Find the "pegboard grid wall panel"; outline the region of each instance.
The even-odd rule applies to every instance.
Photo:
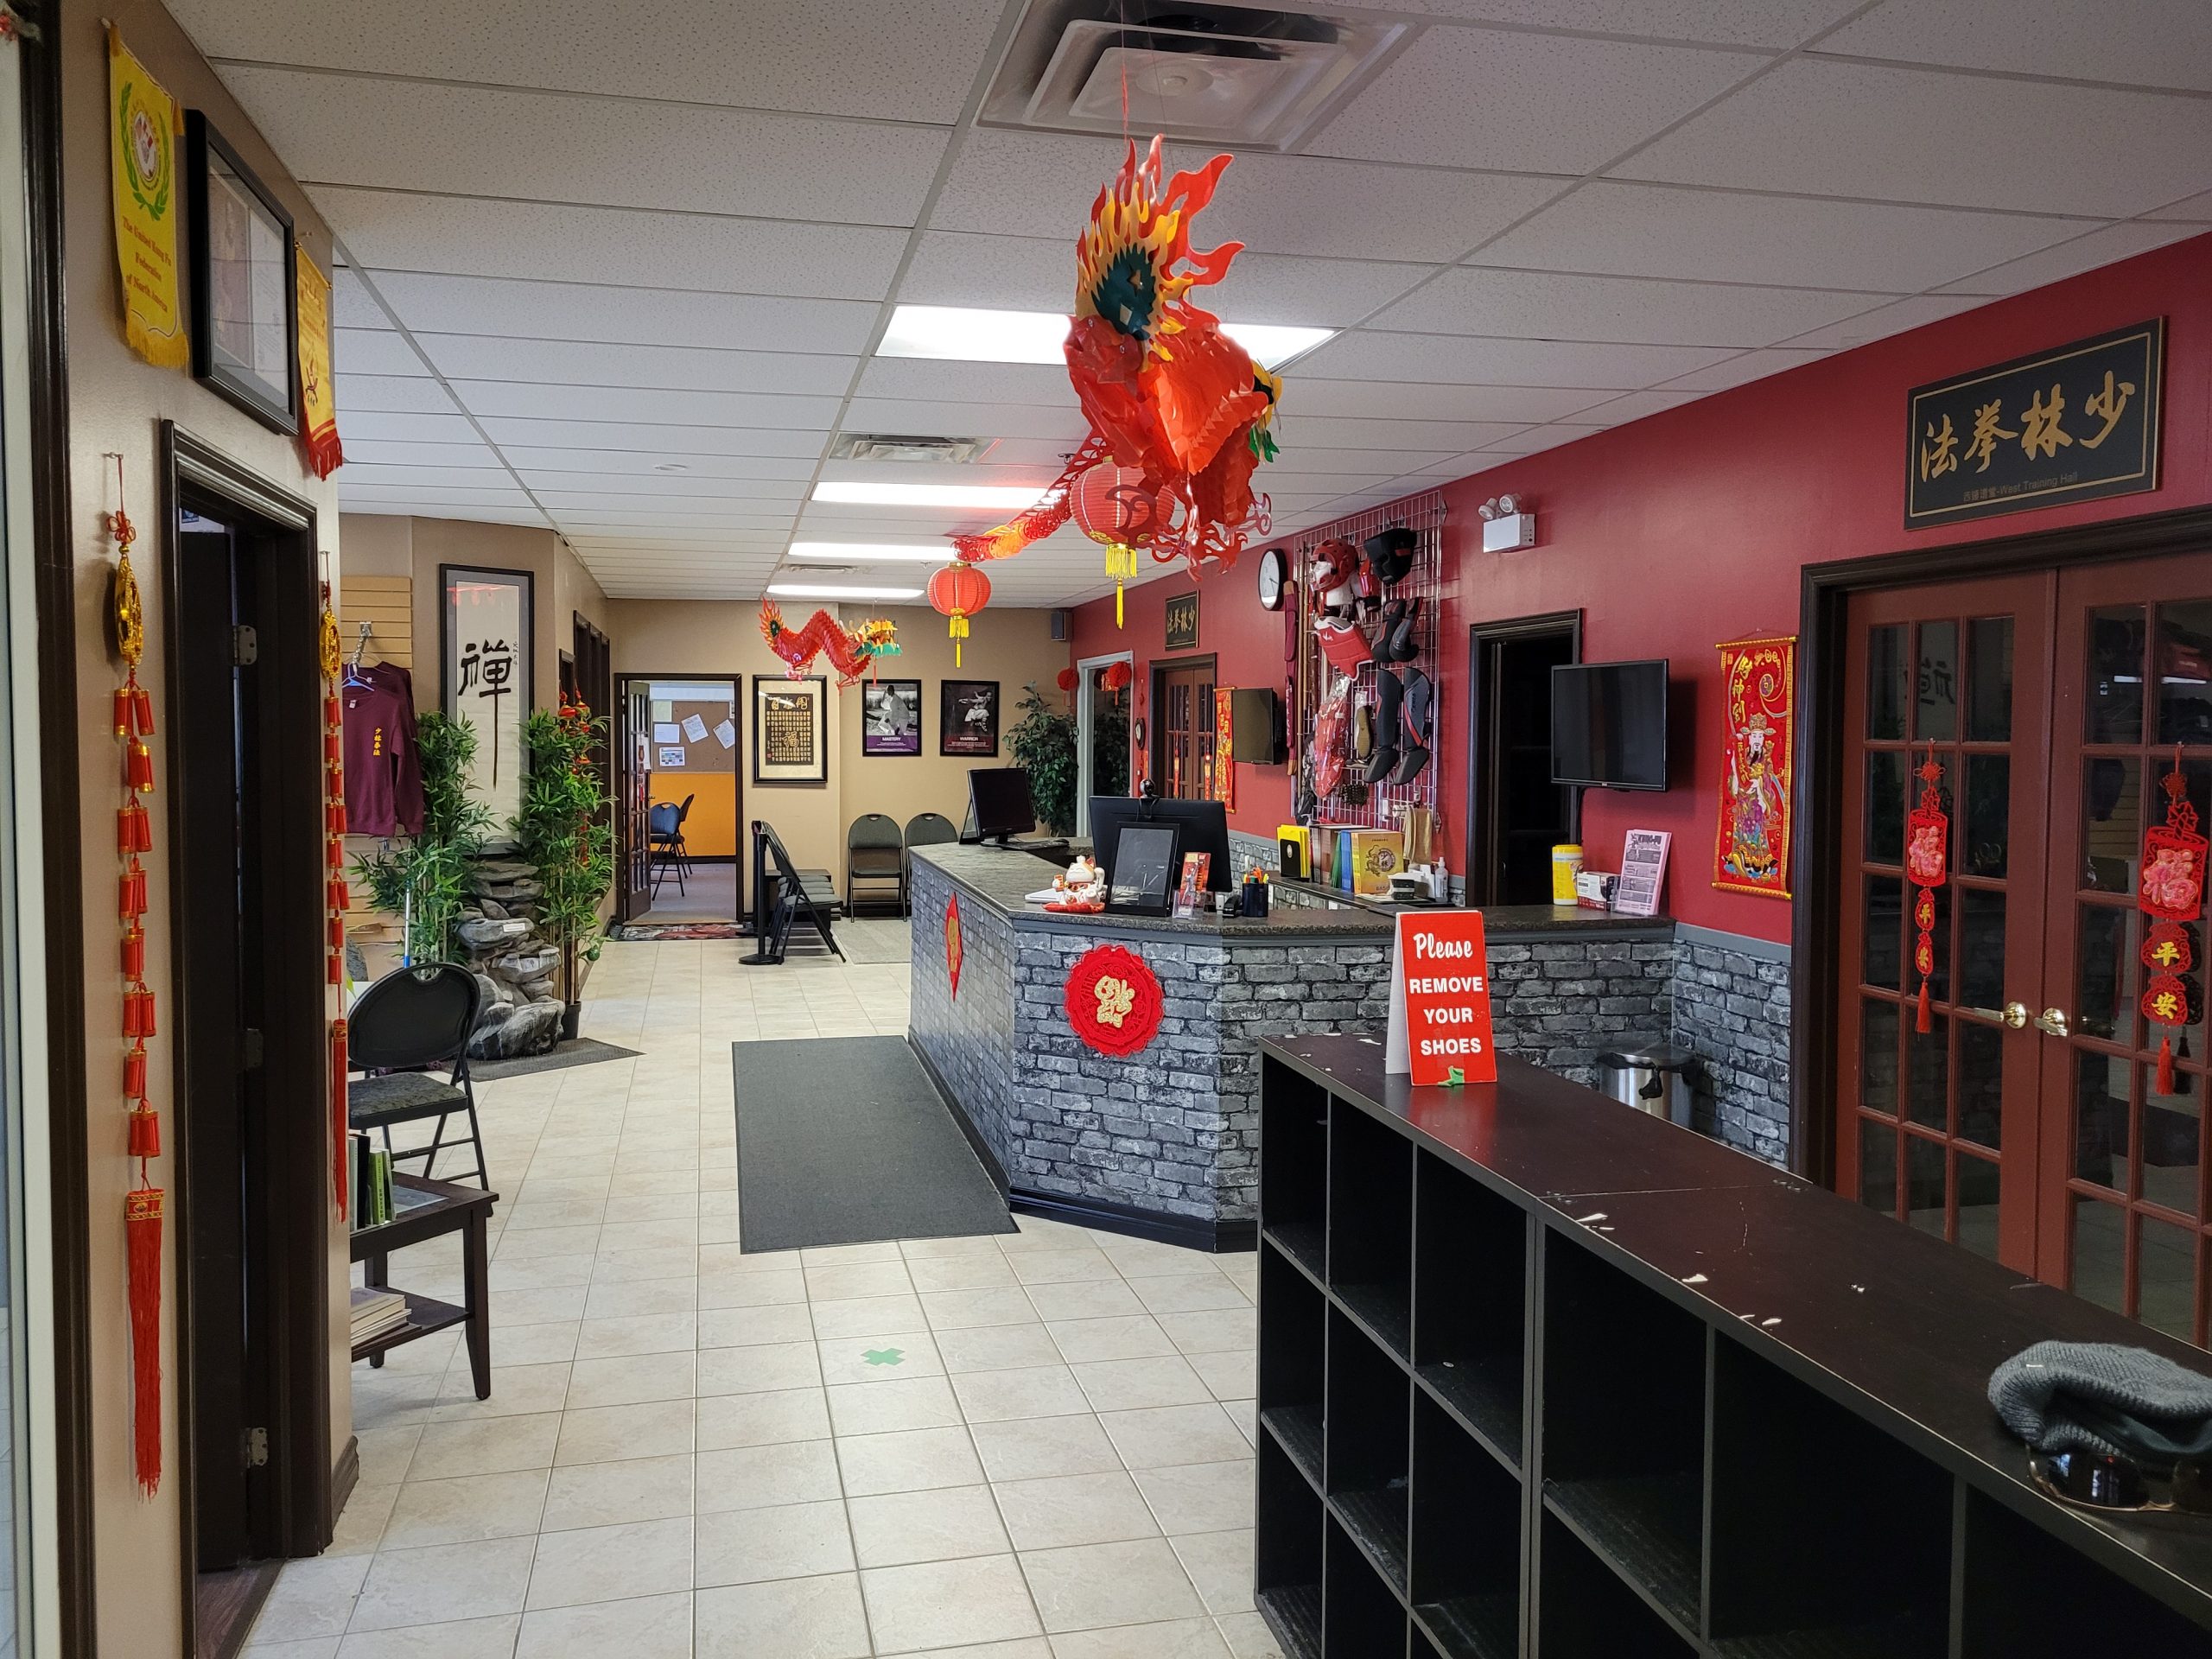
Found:
[[[1313,547],[1335,537],[1358,547],[1369,537],[1390,528],[1409,528],[1419,539],[1407,576],[1378,594],[1372,606],[1363,601],[1360,623],[1370,637],[1381,604],[1392,598],[1420,601],[1415,634],[1420,653],[1414,661],[1394,665],[1402,675],[1416,669],[1427,677],[1440,702],[1443,683],[1438,671],[1438,627],[1442,591],[1441,533],[1447,512],[1443,494],[1432,491],[1341,518],[1303,532],[1294,541],[1294,571],[1300,582],[1295,695],[1296,742],[1290,763],[1294,776],[1311,776],[1316,715],[1323,700],[1344,677],[1319,652],[1304,580]],[[1398,829],[1404,810],[1414,806],[1436,810],[1440,763],[1433,715],[1430,763],[1407,785],[1364,785],[1364,760],[1347,759],[1343,787],[1319,804],[1319,822],[1382,829]],[[1371,660],[1359,667],[1354,696],[1355,718],[1345,721],[1343,741],[1351,744],[1358,708],[1375,709],[1376,666]],[[1449,845],[1440,816],[1438,846]]]
[[[413,582],[408,576],[357,575],[341,578],[339,587],[340,624],[342,645],[349,658],[361,642],[361,626],[369,625],[365,661],[383,662],[413,671]]]

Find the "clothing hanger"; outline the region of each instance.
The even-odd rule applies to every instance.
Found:
[[[347,687],[368,687],[372,683],[361,675],[361,660],[371,636],[372,624],[365,620],[359,623],[356,648],[348,662],[343,684]]]

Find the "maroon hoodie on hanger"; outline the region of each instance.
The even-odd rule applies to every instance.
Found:
[[[419,835],[423,827],[423,799],[416,747],[416,723],[410,671],[391,664],[380,664],[353,669],[341,688],[346,802],[349,832],[370,836]]]

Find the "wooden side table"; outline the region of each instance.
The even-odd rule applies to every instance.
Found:
[[[455,1231],[462,1233],[464,1301],[460,1306],[403,1290],[408,1316],[404,1325],[353,1346],[352,1359],[380,1366],[386,1351],[460,1323],[464,1325],[477,1398],[488,1398],[491,1391],[489,1338],[487,1224],[499,1193],[411,1174],[394,1173],[394,1217],[387,1223],[355,1230],[351,1236],[351,1261],[365,1264],[365,1280],[372,1287],[387,1289],[388,1256],[393,1251]]]

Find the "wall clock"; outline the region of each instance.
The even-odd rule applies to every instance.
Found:
[[[1262,554],[1258,567],[1258,588],[1260,601],[1264,609],[1272,612],[1279,610],[1283,603],[1287,575],[1285,556],[1280,549],[1269,548]]]

